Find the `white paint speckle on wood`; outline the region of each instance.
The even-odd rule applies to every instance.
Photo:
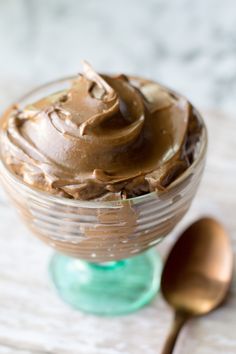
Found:
[[[60,300],[52,288],[47,273],[47,264],[51,250],[30,235],[18,218],[1,190],[0,195],[0,344],[0,354],[142,354],[156,354],[160,352],[171,321],[171,312],[159,294],[153,303],[135,314],[116,318],[100,318],[74,311]],[[234,250],[236,250],[236,219],[235,215],[236,201],[236,184],[235,180],[236,170],[236,159],[235,118],[210,112],[205,114],[209,132],[210,143],[207,165],[203,180],[196,198],[189,212],[173,233],[158,247],[164,257],[177,234],[189,223],[201,215],[206,214],[216,216],[224,223],[230,234]],[[213,354],[217,353],[236,354],[236,339],[235,335],[236,319],[236,282],[235,280],[228,299],[224,306],[206,317],[191,321],[182,332],[176,347],[175,354]]]

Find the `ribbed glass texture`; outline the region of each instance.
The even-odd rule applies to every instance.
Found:
[[[189,208],[198,187],[204,168],[207,143],[206,129],[203,123],[203,134],[197,148],[195,161],[167,190],[159,193],[153,192],[133,199],[109,202],[85,201],[79,201],[51,195],[33,188],[27,185],[9,170],[2,160],[0,164],[0,175],[4,187],[23,219],[36,236],[61,253],[94,262],[105,262],[127,258],[154,246],[168,234],[181,219]],[[20,103],[22,106],[53,92],[58,91],[68,86],[72,78],[67,78],[41,87],[23,98]]]

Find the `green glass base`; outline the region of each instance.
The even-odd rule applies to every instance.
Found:
[[[155,295],[159,289],[161,272],[161,260],[159,256],[155,251],[152,250],[128,259],[100,264],[95,263],[91,263],[81,260],[57,254],[53,256],[50,266],[50,272],[54,283],[60,295],[64,300],[75,308],[83,311],[99,315],[117,315],[126,314],[134,311],[146,305]]]

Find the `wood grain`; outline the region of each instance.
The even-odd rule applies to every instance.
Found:
[[[127,316],[115,318],[99,318],[72,310],[59,299],[51,287],[47,272],[47,262],[52,251],[31,236],[22,224],[9,204],[2,191],[0,191],[0,324],[0,354],[8,354],[12,353],[21,354],[98,354],[159,354],[171,320],[171,312],[159,294],[152,304],[137,313]],[[234,251],[236,251],[236,157],[236,118],[208,111],[205,115],[209,131],[209,151],[206,171],[197,196],[189,212],[173,233],[159,247],[164,259],[167,251],[177,235],[187,224],[202,215],[211,215],[219,218],[225,225],[231,235]],[[213,354],[217,353],[232,354],[236,353],[236,339],[235,335],[236,319],[236,279],[232,287],[226,305],[206,317],[194,320],[183,330],[176,347],[175,354]]]

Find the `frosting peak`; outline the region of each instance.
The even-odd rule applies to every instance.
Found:
[[[44,98],[26,107],[21,111],[16,108],[7,113],[2,126],[2,153],[8,165],[29,184],[56,194],[79,199],[89,199],[102,198],[111,199],[131,197],[167,187],[181,172],[189,166],[196,138],[200,127],[190,105],[186,99],[169,91],[165,88],[151,81],[122,75],[116,76],[98,75],[88,63],[84,62],[84,73],[73,80],[71,88]],[[186,151],[186,147],[191,138],[191,145]]]

